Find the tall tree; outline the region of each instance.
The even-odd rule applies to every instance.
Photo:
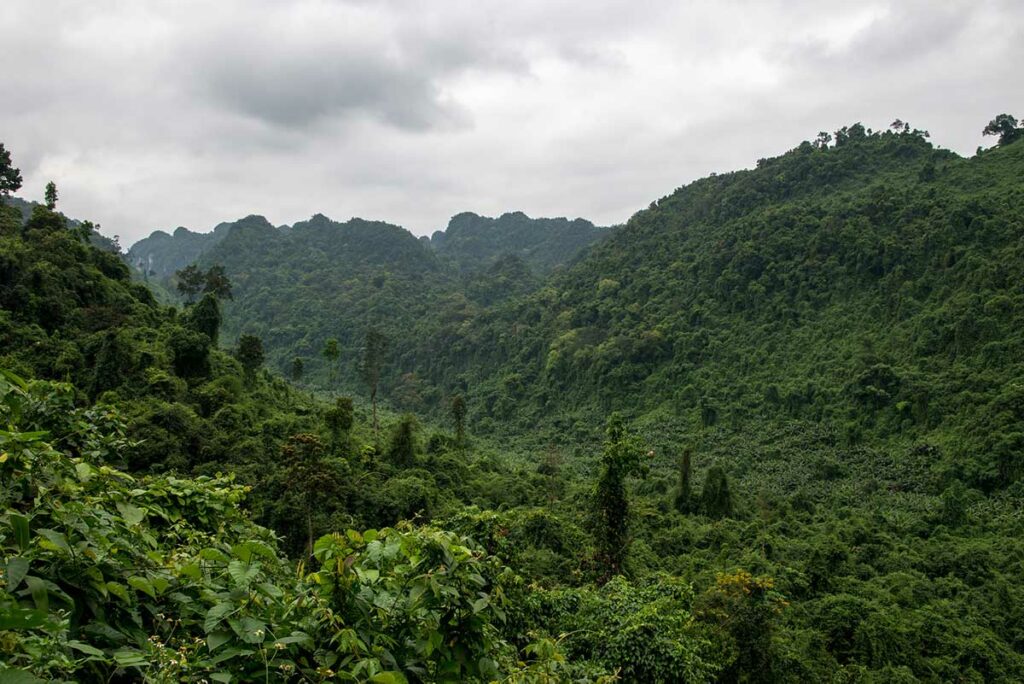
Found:
[[[599,561],[605,568],[605,579],[620,573],[629,545],[629,504],[625,482],[627,477],[645,475],[644,452],[636,438],[627,432],[624,420],[617,412],[609,417],[606,428],[606,439],[601,460],[601,473],[594,496],[594,512],[596,516],[596,543]]]
[[[710,517],[717,518],[730,517],[733,513],[733,502],[727,476],[722,468],[716,465],[710,468],[707,474],[702,491],[701,503],[704,513]]]
[[[328,338],[325,342],[321,354],[328,364],[328,377],[330,388],[333,389],[336,383],[338,360],[340,356],[340,348],[337,338]]]
[[[293,381],[300,382],[304,374],[304,360],[300,357],[295,357],[292,362],[291,367],[290,374]]]
[[[372,419],[375,441],[378,441],[379,427],[377,413],[377,397],[382,369],[388,341],[386,336],[375,328],[369,328],[366,333],[360,369],[362,378],[370,390],[370,394],[372,410]]]
[[[214,346],[218,343],[219,331],[222,319],[219,303],[214,294],[205,294],[199,302],[188,311],[188,323],[191,328],[208,336]]]
[[[451,405],[451,416],[455,429],[457,445],[462,449],[465,445],[465,430],[466,406],[464,398],[460,395],[456,395],[452,400]]]
[[[19,169],[12,166],[12,160],[10,152],[0,142],[0,205],[3,205],[5,198],[12,192],[14,192],[21,188],[22,182],[22,178]]]
[[[687,514],[692,512],[692,485],[691,481],[692,473],[692,448],[686,447],[683,452],[680,464],[680,480],[675,500],[675,507],[680,513]]]
[[[46,185],[44,198],[46,207],[51,211],[55,210],[58,199],[58,195],[57,188],[54,181],[50,180]]]
[[[236,356],[244,368],[247,377],[250,381],[254,378],[256,370],[263,364],[265,356],[261,338],[254,335],[244,334],[239,337]]]
[[[175,273],[177,280],[177,290],[186,297],[187,302],[191,304],[199,293],[202,292],[206,280],[205,275],[195,264],[191,264]]]
[[[415,465],[416,448],[415,437],[415,418],[409,414],[405,414],[393,431],[387,454],[389,461],[394,465],[401,468],[408,468]]]
[[[203,293],[211,294],[220,299],[233,299],[232,289],[232,285],[226,273],[225,268],[218,264],[211,267],[205,274],[203,280]]]
[[[298,516],[305,528],[305,549],[307,557],[312,555],[313,542],[317,535],[325,531],[314,524],[314,516],[337,505],[337,498],[342,489],[342,474],[337,466],[326,458],[326,450],[319,438],[311,434],[298,434],[292,436],[281,450],[285,468],[281,472],[281,496],[274,504],[274,508],[280,508],[286,519],[286,525],[293,526]]]
[[[354,422],[353,400],[349,397],[337,397],[334,405],[325,412],[324,417],[325,422],[331,434],[332,446],[337,450],[347,446],[349,435]]]

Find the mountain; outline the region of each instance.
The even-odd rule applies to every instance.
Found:
[[[465,212],[452,217],[445,231],[435,231],[428,242],[439,254],[453,262],[463,272],[485,269],[503,256],[512,255],[518,257],[536,274],[544,276],[559,267],[570,263],[590,246],[610,233],[609,229],[596,227],[585,219],[546,218],[532,219],[521,212],[507,213],[496,219]]]
[[[276,228],[260,215],[219,225],[213,233],[199,234],[180,228],[172,235],[159,231],[133,245],[127,256],[130,263],[148,272],[155,282],[172,289],[173,273],[188,264],[223,265],[234,285],[233,300],[224,306],[226,340],[244,333],[259,335],[266,342],[271,364],[285,372],[296,357],[304,360],[306,381],[323,386],[359,387],[357,368],[364,336],[369,328],[379,328],[390,340],[392,349],[404,350],[445,323],[464,318],[501,301],[533,291],[548,272],[565,266],[609,232],[581,219],[531,219],[519,212],[492,219],[466,213],[453,217],[446,232],[437,232],[430,240],[418,239],[398,226],[359,219],[339,223],[319,214],[304,222]],[[442,399],[436,392],[422,399],[415,371],[400,375],[388,374],[387,388],[408,398],[407,408],[419,408]],[[331,366],[319,355],[327,339],[339,341],[341,356]]]
[[[137,270],[148,278],[164,281],[172,277],[175,272],[196,261],[207,251],[224,239],[233,224],[221,223],[208,233],[195,233],[183,227],[177,228],[172,235],[159,230],[132,245],[127,254],[128,261]]]
[[[407,367],[430,368],[423,381],[470,396],[470,416],[489,425],[593,425],[594,417],[616,408],[634,416],[657,413],[699,430],[716,424],[741,428],[767,420],[803,419],[835,425],[852,442],[880,436],[925,440],[941,449],[943,463],[985,489],[1005,485],[1021,476],[1019,431],[1024,382],[1024,262],[1022,258],[1024,145],[1009,145],[966,159],[933,147],[920,133],[873,133],[855,128],[837,147],[804,144],[777,158],[761,160],[755,169],[713,176],[683,187],[637,214],[579,261],[532,294],[481,313],[477,319],[448,326],[409,355]]]

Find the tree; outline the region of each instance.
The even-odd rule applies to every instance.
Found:
[[[717,518],[730,517],[733,513],[733,504],[727,477],[723,469],[716,465],[709,469],[702,492],[701,503],[704,513],[710,517]]]
[[[264,351],[261,338],[254,335],[244,334],[239,337],[236,353],[236,357],[241,363],[249,380],[253,378],[256,371],[264,362]]]
[[[58,195],[57,188],[54,182],[52,180],[47,183],[45,190],[45,204],[47,208],[52,211],[55,210],[58,199]]]
[[[829,132],[821,131],[818,135],[813,145],[819,149],[827,149],[832,140],[832,136]]]
[[[692,485],[691,481],[692,471],[691,456],[692,458],[692,450],[688,447],[684,449],[680,465],[680,481],[675,500],[675,507],[680,513],[685,514],[692,512]]]
[[[171,351],[175,373],[180,377],[187,378],[204,377],[208,375],[210,367],[209,358],[210,339],[207,335],[188,329],[178,327],[173,329],[168,338],[168,345]]]
[[[372,408],[372,418],[375,440],[377,442],[379,429],[377,414],[377,396],[382,369],[388,341],[386,336],[375,328],[369,328],[366,333],[360,370],[362,378],[369,388]]]
[[[211,294],[220,299],[233,299],[231,283],[223,266],[218,264],[211,267],[205,274],[203,278],[203,293]]]
[[[1016,118],[1006,113],[997,116],[989,122],[982,132],[984,136],[995,135],[999,135],[998,146],[1004,146],[1009,144],[1024,136],[1024,127],[1018,127],[1018,122]]]
[[[461,395],[457,395],[452,399],[451,406],[451,415],[455,429],[457,445],[463,449],[465,442],[465,429],[466,407],[465,401]]]
[[[337,361],[340,356],[340,350],[337,338],[330,338],[325,341],[321,354],[328,364],[329,385],[333,388],[336,380],[337,370]]]
[[[353,400],[348,397],[338,397],[333,407],[329,408],[324,415],[325,422],[331,434],[332,444],[336,450],[348,441],[348,437],[354,422]]]
[[[293,381],[298,382],[302,379],[304,372],[304,363],[303,359],[299,357],[295,357],[292,362],[290,374]]]
[[[408,468],[415,465],[416,447],[415,436],[416,420],[411,414],[405,414],[393,430],[389,447],[387,452],[388,460],[394,465],[401,468]]]
[[[192,303],[197,295],[202,292],[205,284],[205,274],[195,264],[191,264],[175,273],[177,280],[177,288],[179,292],[185,296],[188,303]]]
[[[621,572],[623,561],[629,548],[629,504],[625,486],[626,477],[646,475],[646,469],[643,460],[644,452],[636,438],[627,433],[623,418],[616,412],[608,418],[606,430],[606,439],[601,460],[601,473],[594,497],[594,512],[596,516],[596,541],[598,560],[605,568],[605,580]]]
[[[281,498],[274,504],[286,514],[281,516],[294,527],[295,516],[287,513],[296,512],[305,527],[306,539],[305,548],[307,557],[312,555],[313,542],[317,535],[326,531],[319,529],[314,524],[314,515],[337,505],[337,499],[342,490],[342,473],[325,456],[325,448],[319,438],[311,434],[296,434],[291,437],[281,450],[285,468],[281,474]]]
[[[219,338],[219,329],[222,319],[219,303],[216,297],[212,294],[206,294],[188,313],[188,319],[189,327],[208,336],[215,347]]]
[[[2,206],[6,197],[12,192],[14,192],[21,188],[22,182],[22,178],[19,169],[12,166],[12,159],[9,151],[5,149],[4,145],[0,142],[0,206]]]

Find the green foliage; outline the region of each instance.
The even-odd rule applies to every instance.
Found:
[[[46,208],[51,211],[55,210],[58,199],[58,194],[56,185],[52,180],[47,183],[44,196]]]
[[[202,297],[198,303],[188,309],[187,314],[188,326],[197,332],[205,334],[210,340],[212,345],[216,346],[219,338],[219,331],[222,319],[219,301],[214,294],[208,293]]]
[[[369,388],[373,414],[373,425],[375,437],[378,431],[377,408],[377,395],[382,371],[384,366],[388,340],[384,334],[375,328],[369,328],[365,335],[360,364],[360,374],[363,381]]]
[[[290,376],[294,383],[302,380],[305,369],[305,363],[301,357],[297,357],[293,359],[290,369]]]
[[[627,433],[623,418],[617,413],[609,417],[606,429],[606,440],[601,460],[601,472],[594,495],[595,533],[599,563],[603,564],[607,577],[620,572],[630,544],[629,521],[630,514],[625,481],[628,476],[643,476],[646,472],[644,461],[646,454],[635,437]]]
[[[439,254],[453,262],[464,272],[495,264],[510,256],[520,259],[523,265],[545,276],[557,268],[572,261],[589,246],[606,236],[608,231],[582,219],[570,221],[563,219],[532,219],[521,212],[507,213],[496,219],[465,212],[452,217],[445,231],[437,231],[431,236],[430,244]]]
[[[1007,145],[1024,136],[1024,127],[1018,127],[1018,123],[1016,118],[1008,114],[1000,114],[993,119],[983,130],[983,135],[995,135],[999,136],[998,143],[1001,146]]]
[[[124,678],[152,681],[356,680],[379,681],[492,679],[517,669],[514,650],[501,636],[507,602],[504,586],[515,579],[467,539],[437,529],[404,527],[323,536],[313,545],[312,571],[295,573],[278,554],[270,532],[251,523],[237,507],[245,492],[227,478],[135,478],[104,463],[123,458],[122,450],[131,448],[115,415],[66,410],[72,391],[68,386],[25,382],[9,375],[0,379],[0,413],[10,429],[0,433],[0,465],[4,486],[0,493],[0,545],[5,557],[0,594],[0,675],[12,675],[11,667],[38,678],[79,681]],[[310,476],[309,459],[321,450],[309,436],[296,436],[287,458],[304,463],[295,474]],[[57,443],[76,444],[88,455],[75,456],[52,446]],[[323,485],[316,476],[296,481],[313,493]],[[21,431],[23,424],[51,430]]]
[[[393,429],[387,453],[387,457],[392,464],[399,468],[409,468],[415,465],[417,449],[415,434],[416,422],[414,416],[406,414]]]
[[[687,514],[693,511],[694,505],[692,490],[692,450],[688,447],[684,449],[679,468],[679,484],[675,496],[674,502],[676,510],[683,514]]]
[[[722,468],[716,465],[709,469],[706,476],[701,495],[701,510],[710,517],[717,518],[727,517],[733,515],[733,503],[727,476]]]
[[[4,202],[10,193],[19,190],[22,184],[22,178],[19,169],[12,166],[12,160],[10,152],[0,142],[0,206],[3,206]]]
[[[337,449],[347,449],[349,438],[354,422],[354,414],[352,398],[346,397],[337,397],[333,406],[324,412],[324,419],[327,427],[330,432],[333,446]]]
[[[263,363],[265,357],[262,340],[258,337],[253,335],[243,335],[239,337],[236,353],[236,356],[244,369],[248,378],[252,378],[256,372]]]
[[[452,398],[450,410],[452,421],[454,425],[456,440],[459,447],[465,447],[465,436],[466,406],[465,401],[461,395],[457,395]]]
[[[333,338],[329,338],[324,343],[323,349],[321,351],[321,355],[327,363],[328,367],[328,374],[329,386],[333,387],[336,381],[337,375],[337,366],[340,355],[340,350],[337,339]]]

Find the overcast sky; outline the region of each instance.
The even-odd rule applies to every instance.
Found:
[[[0,135],[26,179],[21,197],[40,199],[47,180],[54,179],[61,193],[60,207],[67,215],[95,221],[126,245],[156,229],[210,230],[215,224],[257,212],[281,225],[321,212],[341,221],[353,216],[395,222],[421,235],[443,227],[461,210],[493,215],[519,209],[533,216],[580,216],[601,224],[618,223],[680,185],[708,174],[752,166],[757,158],[781,153],[818,133],[858,121],[879,129],[898,117],[931,132],[933,142],[966,155],[990,143],[979,131],[997,113],[1024,115],[1024,2],[1015,0],[889,2],[757,1],[443,1],[119,0],[1,0]]]

